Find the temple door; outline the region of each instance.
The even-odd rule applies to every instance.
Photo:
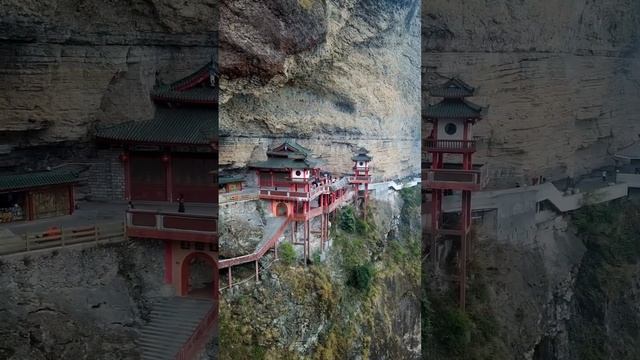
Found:
[[[209,154],[174,154],[172,160],[172,181],[173,187],[172,191],[173,195],[176,200],[182,193],[186,202],[213,203],[217,202],[218,191],[218,187],[215,182],[215,177],[212,173],[216,168],[216,160]]]
[[[165,164],[163,163],[159,154],[142,154],[136,153],[131,156],[130,170],[131,192],[131,200],[161,201],[166,201],[166,181]]]

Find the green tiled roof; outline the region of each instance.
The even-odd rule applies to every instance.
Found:
[[[15,190],[62,184],[73,183],[79,181],[79,172],[73,170],[69,170],[57,169],[59,170],[44,171],[28,173],[0,175],[0,191]]]
[[[210,62],[196,72],[184,78],[167,85],[156,86],[151,92],[151,96],[154,100],[182,102],[188,102],[212,104],[217,103],[217,93],[214,88],[210,85],[210,76],[214,74],[212,62]]]
[[[282,143],[274,147],[267,151],[268,160],[264,161],[251,163],[249,166],[256,168],[287,169],[309,169],[316,168],[320,165],[320,161],[308,158],[312,151],[291,140],[287,140]]]
[[[428,106],[425,112],[427,118],[480,118],[483,112],[483,108],[469,101],[461,99],[446,99],[437,104]]]
[[[157,107],[154,119],[138,122],[132,121],[100,129],[96,133],[97,138],[121,142],[131,142],[161,144],[205,145],[211,143],[217,135],[217,110],[209,108],[171,108]]]
[[[241,176],[222,176],[218,178],[218,183],[221,185],[228,184],[226,183],[243,182],[244,180],[245,179]]]
[[[271,157],[264,161],[250,163],[249,166],[254,168],[271,169],[311,169],[315,168],[319,166],[319,162],[309,159],[299,160],[281,157]]]
[[[434,97],[455,98],[472,97],[475,89],[461,80],[456,78],[452,78],[445,83],[441,85],[435,86],[430,89],[429,90],[430,95]]]

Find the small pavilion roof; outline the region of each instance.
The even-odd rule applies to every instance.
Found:
[[[230,183],[244,182],[245,181],[243,177],[241,176],[221,176],[218,178],[218,182],[221,186],[222,185]]]
[[[264,161],[253,162],[248,165],[253,168],[264,169],[313,169],[319,167],[320,162],[315,160],[309,159],[296,159],[280,157],[270,157]]]
[[[151,98],[157,102],[174,102],[198,104],[211,105],[217,104],[218,98],[217,91],[211,83],[211,77],[217,77],[217,71],[214,69],[213,60],[192,74],[186,77],[169,84],[156,86],[151,93]]]
[[[372,157],[368,155],[364,154],[359,154],[352,157],[353,162],[354,161],[367,161],[367,162],[372,160]]]
[[[425,112],[427,118],[469,118],[478,119],[482,117],[486,109],[465,99],[445,99],[437,104],[428,106]]]
[[[319,167],[320,161],[308,157],[311,155],[311,150],[306,148],[294,141],[290,140],[285,140],[284,142],[274,147],[267,151],[268,160],[250,163],[249,166],[254,168],[273,169],[311,169]]]
[[[461,98],[473,96],[475,89],[463,81],[457,78],[452,78],[443,84],[435,86],[429,89],[429,94],[434,97],[455,98]]]
[[[291,157],[292,155],[305,157],[311,153],[310,149],[306,148],[294,141],[290,140],[285,140],[284,142],[268,150],[267,154],[277,156],[284,156]]]
[[[56,170],[32,172],[16,174],[4,174],[0,175],[0,191],[4,191],[19,190],[53,185],[68,184],[74,183],[79,181],[80,170],[76,169],[56,169]]]
[[[352,158],[353,161],[367,161],[367,162],[372,160],[372,157],[368,155],[369,151],[366,149],[362,147],[357,150],[357,154],[354,156]]]
[[[201,107],[189,108],[173,108],[157,107],[154,118],[146,121],[131,121],[120,124],[98,129],[96,136],[99,139],[117,142],[132,142],[141,143],[164,144],[207,145],[212,143],[217,135],[217,122],[216,110]]]

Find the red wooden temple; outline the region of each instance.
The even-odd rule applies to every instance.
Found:
[[[472,139],[472,126],[482,118],[483,108],[467,100],[467,97],[473,96],[474,88],[458,79],[451,79],[445,83],[428,90],[431,96],[444,98],[438,104],[428,106],[425,111],[426,121],[432,125],[431,134],[424,140],[423,147],[430,158],[430,168],[423,170],[423,184],[431,193],[431,222],[427,240],[432,247],[437,247],[437,242],[443,237],[452,237],[459,240],[458,260],[459,300],[461,308],[465,309],[467,266],[469,257],[471,220],[471,192],[479,190],[481,185],[481,172],[474,168],[472,157],[476,150],[475,143]],[[443,194],[454,191],[461,192],[462,204],[460,218],[451,226],[444,226],[442,206]],[[439,252],[432,250],[435,264],[438,260],[435,255]]]
[[[79,172],[74,169],[60,168],[56,170],[0,175],[0,223],[20,221],[26,221],[68,215],[74,213],[75,205],[74,187],[79,181]]]
[[[225,176],[221,174],[218,179],[218,185],[220,193],[229,193],[242,191],[243,188],[244,178],[240,176]]]
[[[322,204],[325,199],[319,199],[323,192],[320,176],[320,170],[318,162],[310,158],[310,150],[292,141],[285,142],[267,151],[267,160],[249,165],[257,170],[259,193],[259,199],[270,200],[272,213],[276,216],[293,218],[291,232],[293,242],[305,246],[303,251],[305,262],[309,257],[310,222],[312,211],[312,203]],[[298,222],[304,225],[302,242],[297,242],[295,238]]]
[[[218,248],[216,204],[218,195],[217,174],[217,78],[211,62],[191,75],[168,85],[157,86],[150,94],[156,108],[154,118],[145,121],[129,122],[101,129],[97,132],[97,139],[103,144],[122,149],[120,160],[125,170],[125,198],[134,201],[149,201],[176,202],[181,195],[187,204],[184,212],[168,212],[131,209],[127,211],[127,236],[137,239],[155,239],[164,241],[164,278],[166,283],[174,286],[178,294],[183,296],[192,295],[218,298],[218,279],[217,258]],[[197,261],[211,268],[210,283],[202,288],[192,283],[192,268]],[[210,209],[211,213],[190,211],[197,205],[192,203],[205,203],[197,208]]]
[[[132,121],[104,128],[98,129],[96,137],[100,144],[121,150],[120,160],[124,169],[124,199],[129,200],[162,201],[175,202],[181,194],[186,202],[217,203],[217,187],[214,172],[217,167],[217,104],[216,77],[212,72],[211,62],[189,76],[168,85],[157,86],[151,93],[151,99],[156,106],[154,118],[144,121]]]
[[[277,242],[289,226],[292,243],[304,246],[304,260],[306,265],[310,256],[310,220],[321,215],[320,247],[323,251],[329,238],[329,216],[340,206],[351,199],[361,185],[367,189],[370,180],[369,165],[371,158],[363,148],[353,159],[355,175],[339,179],[331,177],[326,173],[321,174],[319,163],[311,158],[311,151],[295,142],[286,141],[267,151],[267,160],[251,163],[250,167],[256,169],[258,179],[259,199],[268,201],[273,215],[284,219],[281,224],[253,253],[233,258],[221,259],[218,263],[219,269],[227,269],[228,283],[229,289],[233,285],[231,271],[231,267],[254,262],[257,280],[259,276],[259,259],[268,251],[273,249],[277,258]],[[296,235],[299,223],[303,224],[303,240],[298,242]]]

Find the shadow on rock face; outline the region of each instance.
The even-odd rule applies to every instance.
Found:
[[[285,58],[290,55],[313,49],[325,40],[327,31],[327,24],[326,5],[324,1],[304,0],[290,0],[280,1],[268,0],[259,2],[244,0],[225,0],[220,2],[220,62],[221,72],[232,78],[258,74],[265,77],[272,76],[283,72]]]

